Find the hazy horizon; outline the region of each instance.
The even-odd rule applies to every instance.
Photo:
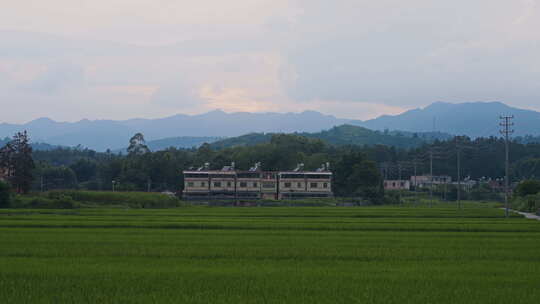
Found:
[[[0,13],[0,114],[0,123],[23,123],[42,117],[63,121],[107,119],[158,118],[179,114],[199,114],[218,109],[228,112],[300,112],[311,110],[341,118],[365,120],[387,114],[393,115],[439,101],[456,103],[474,101],[500,101],[514,107],[540,111],[540,31],[540,7],[537,0],[490,1],[488,11],[484,1],[465,1],[439,2],[415,0],[405,2],[394,0],[378,1],[344,0],[335,2],[298,0],[239,0],[229,1],[111,0],[107,1],[57,0],[52,3],[24,0],[4,4]]]

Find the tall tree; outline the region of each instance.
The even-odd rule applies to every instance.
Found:
[[[18,193],[26,193],[30,190],[33,178],[33,170],[35,166],[32,156],[32,148],[29,143],[29,138],[27,132],[18,132],[8,144],[0,150],[0,167],[3,167],[5,172],[7,172],[7,179]]]
[[[131,155],[142,155],[150,152],[150,150],[146,144],[146,142],[142,133],[136,133],[130,140],[130,144],[127,150],[128,154]]]

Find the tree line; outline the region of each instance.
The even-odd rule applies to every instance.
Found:
[[[221,148],[205,144],[197,148],[187,149],[170,148],[165,150],[152,152],[146,147],[143,134],[138,134],[131,139],[127,154],[104,153],[82,148],[61,148],[45,151],[32,151],[28,144],[29,139],[27,133],[19,133],[1,151],[2,167],[10,169],[10,180],[18,192],[65,189],[113,190],[113,185],[119,191],[181,191],[183,186],[182,170],[199,167],[208,162],[213,170],[235,162],[237,168],[248,170],[255,162],[262,162],[262,170],[289,170],[303,162],[306,170],[314,170],[328,161],[334,174],[333,192],[338,196],[351,197],[363,197],[379,201],[383,197],[382,178],[396,179],[400,177],[406,179],[415,173],[419,175],[429,173],[432,159],[434,175],[451,175],[455,180],[457,176],[457,154],[461,157],[461,178],[498,178],[504,176],[504,140],[494,137],[473,139],[461,136],[450,140],[438,140],[420,147],[407,149],[381,145],[358,146],[354,145],[331,145],[320,139],[309,138],[295,134],[273,134],[269,142],[252,145]],[[511,147],[512,177],[514,181],[540,177],[540,143],[513,141]],[[20,166],[16,171],[14,166]]]

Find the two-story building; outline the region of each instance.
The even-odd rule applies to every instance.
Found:
[[[234,200],[281,199],[321,198],[334,196],[331,189],[332,174],[328,168],[328,164],[324,164],[320,169],[310,172],[305,172],[301,163],[295,170],[283,172],[263,172],[259,163],[247,171],[235,170],[234,164],[227,166],[220,170],[210,170],[208,164],[196,170],[184,170],[184,183],[183,198],[188,199],[219,199]]]
[[[239,199],[247,199],[245,198],[254,199],[261,199],[261,181],[262,173],[260,170],[260,163],[256,163],[249,171],[238,171],[236,174],[236,197]]]
[[[328,164],[325,164],[319,169],[314,172],[307,172],[303,171],[304,165],[300,164],[292,171],[278,173],[279,186],[278,193],[278,199],[290,199],[313,198],[319,198],[332,197],[333,193],[331,189],[332,174],[328,168]]]

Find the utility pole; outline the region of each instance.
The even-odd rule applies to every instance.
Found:
[[[505,141],[505,198],[505,217],[508,218],[509,214],[509,136],[515,131],[510,127],[514,126],[514,123],[510,121],[514,118],[513,114],[512,116],[500,116],[501,121],[500,125],[503,129],[499,132],[504,135]]]
[[[459,144],[459,140],[457,136],[456,138],[457,158],[457,178],[458,182],[457,197],[457,203],[458,209],[461,209],[461,152]]]
[[[433,201],[433,181],[434,183],[433,174],[433,148],[431,148],[430,151],[430,207],[432,207]]]
[[[401,164],[398,163],[399,185],[399,202],[401,205],[402,201],[402,185],[404,185],[401,179],[402,179],[402,168]]]
[[[419,203],[419,199],[417,193],[418,195],[417,186],[418,188],[417,181],[417,159],[415,154],[414,165],[414,187],[415,201],[416,199],[418,204]]]

